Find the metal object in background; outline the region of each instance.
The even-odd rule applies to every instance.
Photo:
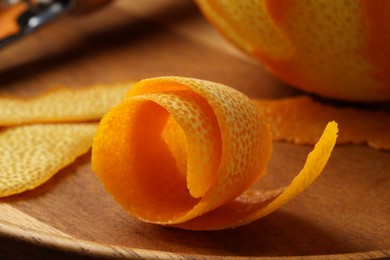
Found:
[[[2,1],[0,0],[0,48],[4,47],[18,39],[35,31],[50,22],[56,19],[71,10],[73,4],[73,0],[8,0]]]

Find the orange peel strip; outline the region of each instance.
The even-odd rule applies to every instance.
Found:
[[[390,137],[389,133],[390,125],[390,115],[382,111],[370,111],[354,108],[341,108],[323,104],[316,102],[308,96],[295,97],[276,100],[266,100],[254,99],[253,101],[263,113],[268,122],[271,124],[274,140],[292,142],[298,144],[313,144],[317,141],[321,134],[323,129],[327,122],[334,120],[341,125],[341,131],[338,140],[338,144],[362,144],[366,143],[373,148],[388,150],[390,149]]]
[[[100,120],[107,111],[122,100],[132,84],[130,83],[124,83],[122,84],[95,85],[78,89],[74,89],[62,87],[54,88],[45,93],[31,98],[23,99],[17,97],[5,96],[0,96],[0,126],[8,126],[31,123],[47,123],[82,122],[96,120]]]
[[[45,182],[61,169],[70,164],[79,156],[87,152],[90,148],[97,127],[97,123],[82,123],[78,124],[41,124],[21,126],[2,129],[0,131],[0,197],[12,195],[35,188]]]
[[[265,172],[271,153],[272,141],[270,127],[251,100],[239,92],[226,86],[212,82],[180,77],[163,77],[144,80],[136,83],[128,93],[124,101],[108,112],[102,120],[95,136],[92,151],[92,167],[108,191],[131,215],[143,221],[189,229],[221,229],[239,226],[255,220],[275,210],[293,198],[307,187],[318,177],[326,163],[335,144],[337,133],[337,124],[333,122],[328,125],[322,137],[308,158],[303,170],[286,189],[264,192],[249,189]]]

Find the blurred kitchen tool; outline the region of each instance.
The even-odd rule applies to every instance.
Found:
[[[17,40],[33,32],[63,15],[72,9],[74,0],[0,0],[0,48],[4,47]]]

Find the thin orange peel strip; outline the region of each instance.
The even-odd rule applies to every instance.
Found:
[[[26,99],[7,96],[0,96],[0,126],[8,126],[0,130],[0,197],[14,195],[37,187],[48,180],[61,169],[70,164],[78,157],[89,151],[97,127],[97,123],[108,110],[120,102],[131,87],[132,83],[121,83],[117,84],[95,85],[78,89],[74,89],[62,87],[52,88],[48,92]],[[95,123],[85,123],[90,121],[95,121]]]
[[[286,141],[298,144],[314,144],[319,138],[326,123],[333,120],[339,123],[341,127],[340,135],[338,138],[338,144],[366,144],[376,149],[390,150],[390,136],[389,132],[390,126],[390,115],[383,111],[371,111],[349,107],[339,107],[323,104],[314,100],[308,96],[299,96],[275,100],[257,99],[253,99],[254,104],[263,112],[264,116],[271,125],[273,136],[273,140],[280,141]]]
[[[31,98],[21,98],[9,96],[0,96],[0,126],[10,126],[23,124],[40,123],[54,123],[96,121],[101,119],[106,112],[123,99],[126,93],[131,87],[132,83],[116,83],[118,84],[97,85],[76,89],[61,87],[52,88],[47,92]]]
[[[287,188],[264,192],[249,189],[264,173],[271,155],[272,144],[270,127],[251,100],[239,92],[226,86],[208,81],[178,77],[163,77],[144,80],[136,83],[128,93],[124,101],[108,112],[102,120],[95,136],[92,151],[92,167],[109,193],[133,216],[143,221],[187,229],[210,230],[230,228],[246,224],[272,212],[291,200],[310,185],[320,174],[329,158],[336,141],[338,128],[335,122],[329,123],[301,172]]]
[[[77,124],[41,124],[29,125],[0,129],[0,197],[12,195],[35,188],[45,182],[61,169],[70,164],[79,156],[86,153],[90,148],[97,127],[97,123],[79,123]]]

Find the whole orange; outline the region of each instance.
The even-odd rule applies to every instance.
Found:
[[[240,48],[257,59],[273,74],[289,84],[308,92],[317,94],[324,97],[343,100],[365,102],[390,100],[390,0],[229,0],[196,0],[203,14],[232,42]]]

